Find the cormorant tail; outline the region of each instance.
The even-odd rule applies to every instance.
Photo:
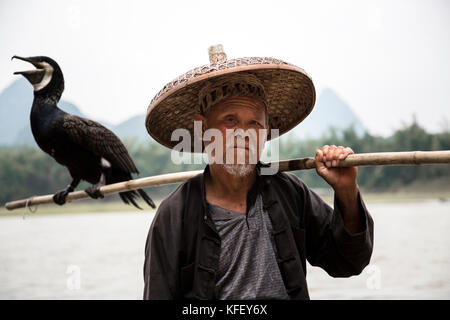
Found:
[[[142,198],[148,205],[154,209],[156,208],[156,206],[152,199],[150,198],[144,190],[140,189],[137,189],[138,192]]]
[[[119,195],[120,197],[125,204],[131,204],[137,208],[141,210],[143,209],[136,203],[135,198],[137,197],[137,193],[134,191],[127,191],[129,192],[125,192],[119,193]]]
[[[147,204],[154,209],[156,206],[153,201],[147,194],[144,190],[140,189],[136,190],[118,193],[123,202],[127,204],[131,204],[137,208],[141,210],[143,209],[136,203],[136,200],[139,196],[140,195]]]

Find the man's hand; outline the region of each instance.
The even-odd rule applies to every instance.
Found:
[[[337,167],[340,160],[344,160],[349,154],[354,154],[353,150],[349,147],[345,148],[341,146],[337,147],[334,145],[330,146],[324,145],[321,150],[317,148],[315,158],[316,170],[319,175],[334,189],[337,200],[342,212],[345,228],[352,234],[360,232],[364,229],[358,207],[357,197],[359,190],[356,180],[358,168],[356,166],[352,167]]]
[[[356,179],[358,170],[357,166],[351,167],[339,168],[338,166],[340,160],[344,160],[349,154],[354,154],[353,150],[348,147],[344,148],[343,146],[336,147],[335,145],[330,146],[325,144],[321,149],[317,149],[315,157],[316,171],[335,191],[340,190],[351,190],[357,187]]]

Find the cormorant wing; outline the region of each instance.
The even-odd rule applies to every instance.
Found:
[[[126,172],[131,173],[139,173],[135,165],[126,148],[118,137],[112,132],[97,122],[84,118],[69,114],[65,114],[62,120],[62,125],[69,139],[69,140],[82,146],[86,149],[110,162],[113,166],[117,167]]]

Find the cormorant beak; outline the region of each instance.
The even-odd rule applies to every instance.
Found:
[[[16,56],[12,56],[11,60],[15,58],[16,59],[22,60],[28,62],[32,64],[37,68],[33,70],[24,71],[20,71],[14,72],[15,75],[20,74],[24,76],[32,85],[35,85],[41,82],[45,74],[45,65],[41,62],[36,61],[31,57],[27,58]]]
[[[17,56],[12,56],[11,60],[15,58],[21,60],[28,62],[34,65],[37,68],[33,70],[13,72],[16,74],[20,74],[24,76],[32,85],[35,92],[40,90],[47,86],[50,82],[52,78],[54,69],[48,62],[42,61],[41,57],[30,57],[26,58]]]

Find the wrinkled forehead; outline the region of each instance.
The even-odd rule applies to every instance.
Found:
[[[263,116],[266,110],[265,104],[259,99],[252,97],[238,96],[236,97],[228,98],[212,106],[209,113],[212,114],[220,114],[230,112],[249,111],[253,112],[256,114]]]

